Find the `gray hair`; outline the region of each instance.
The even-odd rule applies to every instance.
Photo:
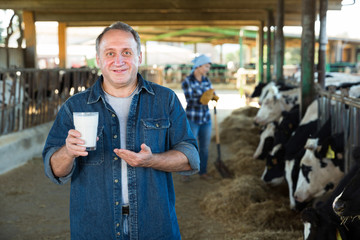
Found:
[[[126,32],[130,32],[133,36],[137,44],[137,48],[138,54],[139,56],[141,51],[141,46],[140,37],[138,33],[129,25],[125,23],[118,21],[105,28],[101,34],[97,37],[96,42],[96,51],[98,55],[99,53],[99,46],[102,39],[105,33],[111,30],[121,30]]]

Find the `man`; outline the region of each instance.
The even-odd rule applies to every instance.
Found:
[[[94,85],[85,91],[75,95],[66,101],[59,112],[47,139],[43,153],[46,175],[56,183],[62,184],[71,179],[70,216],[71,238],[76,239],[181,239],[175,211],[175,196],[171,172],[179,172],[185,175],[195,174],[199,169],[199,159],[196,142],[187,122],[185,113],[178,99],[173,91],[145,80],[137,72],[142,60],[141,48],[139,35],[127,24],[118,22],[104,29],[96,41],[96,58],[102,74]],[[80,133],[74,129],[72,112],[99,112],[98,138],[96,150],[87,152],[80,137]]]

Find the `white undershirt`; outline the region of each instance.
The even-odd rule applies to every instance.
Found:
[[[120,97],[116,97],[112,96],[104,91],[105,93],[105,97],[107,101],[115,111],[116,114],[119,120],[120,128],[120,149],[126,149],[126,137],[127,133],[126,129],[130,106],[132,101],[133,96],[138,88],[136,87],[132,94],[130,96],[122,98]],[[128,190],[127,162],[122,159],[121,158],[121,168],[122,196],[122,205],[129,205]]]

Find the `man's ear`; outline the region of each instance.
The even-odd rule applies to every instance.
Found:
[[[98,68],[100,65],[100,59],[97,53],[96,56],[96,61]]]
[[[139,57],[139,66],[142,62],[142,52],[140,52]]]

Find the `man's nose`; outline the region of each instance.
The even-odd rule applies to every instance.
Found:
[[[118,65],[123,65],[124,63],[124,58],[120,53],[119,55],[115,57],[115,64]]]

